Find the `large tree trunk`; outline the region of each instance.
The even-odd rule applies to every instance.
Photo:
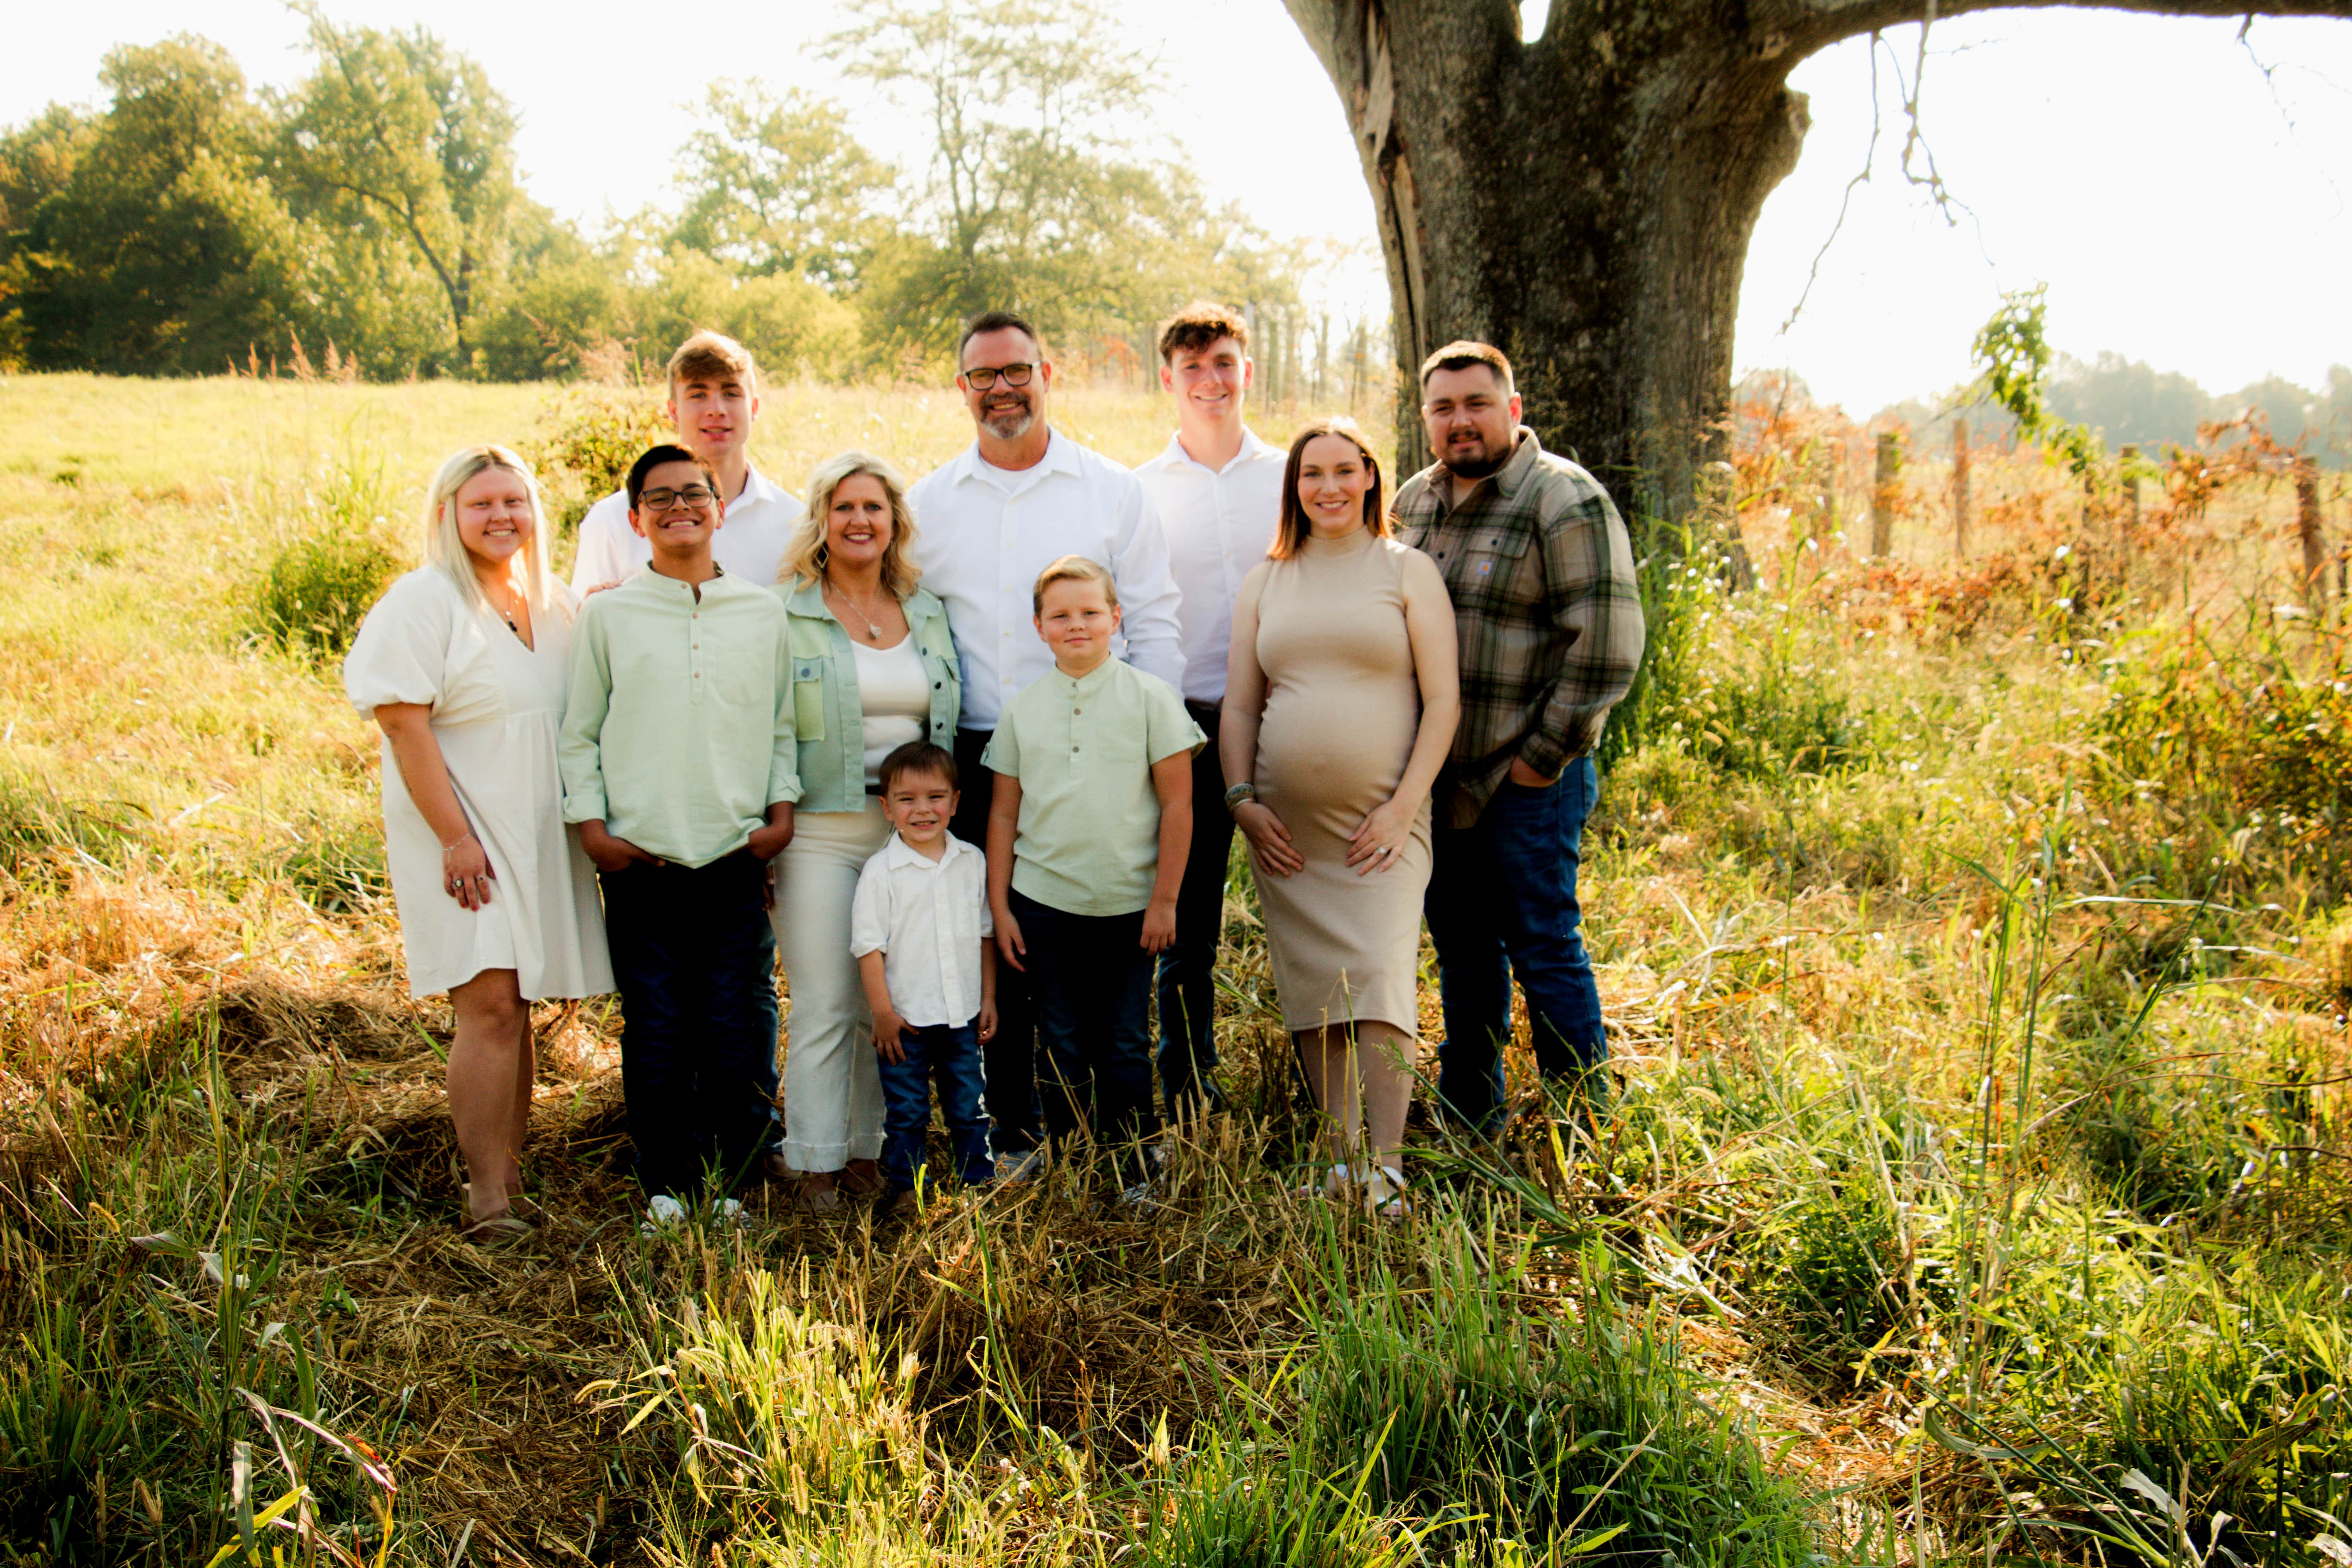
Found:
[[[1679,515],[1690,500],[1695,466],[1720,455],[1726,439],[1734,330],[1746,250],[1764,198],[1794,164],[1809,121],[1804,97],[1785,85],[1799,58],[1839,38],[1920,18],[1921,11],[1877,0],[1556,0],[1541,38],[1522,42],[1515,0],[1285,0],[1339,90],[1376,204],[1391,282],[1400,385],[1398,468],[1408,473],[1428,459],[1417,411],[1417,366],[1431,350],[1461,336],[1493,342],[1513,358],[1529,423],[1551,449],[1573,456],[1602,479],[1632,519]],[[2216,0],[2132,0],[2133,10],[2238,15]],[[2275,0],[2260,10],[2343,15],[2352,0]],[[1986,0],[1933,6],[1927,16],[1983,7]]]

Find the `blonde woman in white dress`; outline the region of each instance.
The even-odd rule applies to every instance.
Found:
[[[512,1211],[522,1188],[520,1163],[535,1069],[530,1002],[599,994],[614,988],[593,867],[562,818],[556,742],[568,680],[570,634],[579,601],[549,570],[547,531],[536,484],[521,459],[507,448],[483,445],[455,453],[434,477],[425,510],[425,566],[398,579],[367,615],[343,667],[348,699],[383,731],[383,797],[386,851],[413,995],[449,994],[456,1025],[446,1081],[467,1175],[467,1236],[489,1240],[528,1234],[531,1226]]]

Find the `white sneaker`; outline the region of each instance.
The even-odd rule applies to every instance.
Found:
[[[1047,1163],[1047,1150],[1041,1144],[1021,1154],[1009,1154],[1000,1157],[997,1163],[997,1180],[1002,1184],[1017,1184],[1034,1180],[1044,1173]]]
[[[659,1194],[649,1201],[646,1219],[640,1224],[639,1232],[642,1237],[653,1237],[675,1231],[683,1225],[686,1212],[683,1205],[673,1196]]]
[[[718,1223],[724,1226],[740,1228],[746,1223],[743,1205],[740,1200],[731,1197],[719,1200],[715,1209],[715,1217]]]
[[[1311,1178],[1297,1189],[1297,1195],[1304,1197],[1337,1197],[1347,1186],[1350,1179],[1348,1166],[1344,1164],[1334,1164],[1320,1182]]]

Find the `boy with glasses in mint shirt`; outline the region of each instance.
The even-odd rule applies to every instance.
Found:
[[[618,586],[588,598],[573,630],[571,682],[559,748],[566,815],[600,874],[612,962],[623,1005],[623,1077],[629,1127],[652,1228],[675,1225],[711,1175],[730,1193],[751,1172],[770,1121],[758,1068],[772,1058],[777,1033],[768,864],[790,841],[799,786],[785,609],[769,587],[722,572],[710,554],[720,510],[710,468],[681,447],[660,446],[639,458],[627,479],[631,526],[651,544],[651,562]]]

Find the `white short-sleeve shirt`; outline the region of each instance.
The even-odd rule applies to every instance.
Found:
[[[856,958],[877,951],[884,953],[886,984],[893,1005],[906,1023],[913,1026],[960,1026],[971,1022],[982,1006],[982,942],[994,931],[987,898],[984,856],[971,845],[949,834],[940,860],[932,861],[894,833],[885,847],[864,864],[854,897],[851,916],[851,952]]]

